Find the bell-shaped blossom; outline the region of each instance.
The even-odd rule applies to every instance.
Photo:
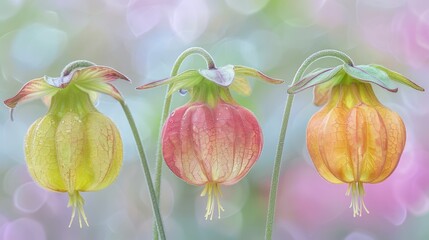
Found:
[[[363,183],[377,183],[385,180],[396,168],[405,145],[406,137],[406,129],[401,117],[395,112],[382,105],[375,95],[370,83],[374,83],[392,92],[396,92],[395,82],[403,83],[418,90],[423,91],[423,89],[400,74],[378,65],[351,66],[346,64],[333,68],[323,69],[314,71],[292,86],[288,91],[294,93],[310,87],[315,86],[314,95],[314,103],[319,106],[323,105],[322,109],[313,116],[307,125],[307,146],[312,160],[320,175],[328,181],[334,183],[347,183],[349,187],[346,194],[352,196],[351,206],[355,216],[361,216],[363,210],[368,211],[364,203],[363,198],[365,193]]]
[[[96,109],[93,103],[97,92],[110,95],[118,100],[122,99],[121,95],[110,82],[117,79],[129,80],[123,75],[110,67],[98,66],[86,61],[77,61],[68,65],[59,77],[55,78],[47,77],[38,78],[30,81],[24,85],[17,95],[3,102],[10,108],[14,109],[18,103],[36,98],[45,97],[50,106],[48,112],[32,124],[27,133],[25,140],[25,154],[28,170],[33,179],[41,186],[50,190],[60,192],[67,192],[69,196],[69,204],[73,209],[70,225],[72,224],[76,211],[78,211],[79,223],[82,228],[82,220],[88,225],[87,219],[83,209],[84,201],[79,192],[86,191],[98,191],[110,185],[115,179],[118,174],[122,164],[123,153],[121,136],[115,125],[111,120]]]
[[[263,146],[263,138],[261,128],[254,114],[247,109],[239,105],[232,97],[229,90],[230,88],[244,94],[250,94],[250,89],[246,77],[255,77],[271,83],[282,83],[282,81],[270,78],[254,69],[240,66],[228,65],[224,67],[204,70],[190,70],[171,78],[150,83],[139,88],[143,89],[165,84],[171,84],[169,95],[176,91],[189,92],[191,99],[187,104],[174,110],[165,122],[162,132],[162,150],[165,162],[172,172],[187,183],[195,185],[206,185],[200,196],[208,196],[205,218],[212,219],[217,204],[218,217],[223,209],[220,203],[221,192],[220,185],[230,185],[236,183],[246,175],[259,157]]]

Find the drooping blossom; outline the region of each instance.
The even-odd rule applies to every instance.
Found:
[[[93,102],[97,92],[108,94],[117,99],[122,99],[121,95],[110,82],[117,79],[129,80],[123,75],[110,67],[98,66],[86,61],[77,61],[68,65],[59,77],[53,78],[47,76],[32,80],[25,84],[15,97],[3,101],[9,108],[14,109],[18,103],[42,97],[47,98],[50,106],[48,112],[32,124],[27,133],[25,140],[25,154],[28,170],[33,179],[41,186],[52,191],[67,192],[69,196],[68,206],[73,208],[70,224],[71,226],[77,210],[80,227],[82,227],[82,219],[88,226],[88,221],[83,209],[84,201],[79,192],[86,191],[98,191],[110,185],[115,179],[118,174],[122,164],[123,152],[120,134],[114,123],[96,109]]]
[[[334,68],[323,69],[314,71],[292,86],[288,91],[294,93],[305,89],[314,86],[314,103],[319,106],[324,106],[311,119],[307,127],[307,147],[313,162],[320,175],[328,181],[334,183],[347,183],[349,186],[346,194],[352,196],[351,205],[354,216],[361,216],[363,210],[368,211],[363,200],[365,193],[363,183],[377,183],[385,180],[396,168],[405,145],[406,135],[405,126],[400,116],[395,112],[382,105],[373,92],[371,82],[393,92],[398,91],[393,82],[403,83],[423,92],[422,88],[398,73],[377,65],[370,65],[352,66],[345,64]]]
[[[165,122],[162,132],[162,151],[165,162],[172,172],[187,183],[194,185],[206,185],[200,196],[208,196],[205,218],[212,220],[216,204],[219,218],[220,212],[224,210],[220,203],[221,192],[220,185],[231,185],[237,182],[245,176],[259,157],[261,153],[263,142],[262,132],[259,124],[253,113],[238,104],[232,97],[229,90],[230,88],[244,94],[250,94],[250,89],[246,77],[255,77],[271,83],[281,83],[282,81],[273,79],[253,69],[246,67],[228,65],[224,67],[205,70],[190,70],[171,78],[146,84],[138,89],[144,89],[166,84],[171,84],[169,95],[176,91],[189,92],[191,99],[187,104],[174,110]]]

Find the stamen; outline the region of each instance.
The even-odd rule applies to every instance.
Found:
[[[73,222],[74,218],[76,214],[76,209],[78,213],[79,225],[81,229],[82,227],[82,218],[88,227],[89,225],[83,207],[84,203],[84,199],[81,196],[78,191],[73,191],[75,192],[69,193],[69,200],[68,207],[72,207],[72,214],[71,219],[69,224],[69,228],[70,228]]]
[[[365,193],[364,189],[363,184],[362,182],[352,182],[351,184],[350,182],[346,193],[347,196],[349,196],[351,192],[351,203],[349,208],[353,208],[353,215],[354,217],[358,216],[362,216],[362,210],[365,210],[369,215],[369,212],[364,202],[364,197]]]
[[[220,200],[221,195],[222,197],[222,191],[221,193],[220,187],[218,183],[210,182],[205,185],[205,187],[203,191],[202,190],[201,196],[205,196],[208,195],[205,218],[207,220],[208,220],[210,216],[210,220],[214,219],[213,218],[214,212],[214,205],[217,204],[218,217],[220,220],[220,212],[225,210],[224,209],[221,205]]]

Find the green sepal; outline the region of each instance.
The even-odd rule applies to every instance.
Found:
[[[197,84],[204,79],[197,70],[188,70],[178,75],[168,78],[148,83],[139,87],[136,88],[139,89],[146,89],[164,85],[169,84],[171,84],[170,91],[169,89],[168,95],[170,95],[179,90],[184,89],[188,90]]]
[[[109,95],[120,101],[123,99],[120,93],[110,82],[115,80],[122,79],[120,80],[130,81],[127,77],[114,69],[109,67],[99,66],[88,66],[90,67],[76,68],[70,72],[63,70],[63,73],[68,73],[68,75],[57,77],[51,77],[45,76],[44,79],[47,83],[53,87],[60,89],[66,89],[69,85],[73,85],[90,95],[92,99],[97,99],[95,92],[102,93]],[[78,66],[76,63],[71,66]]]
[[[373,83],[389,91],[393,92],[397,92],[398,88],[393,84],[387,73],[379,69],[369,65],[349,66],[351,65],[344,64],[343,67],[344,71],[351,77],[355,79],[360,81]]]
[[[333,85],[338,82],[342,79],[345,73],[342,70],[342,65],[332,68],[317,69],[307,75],[301,80],[292,86],[287,90],[289,94],[293,94],[314,86],[330,81],[331,81]]]
[[[277,79],[272,78],[259,71],[255,69],[243,66],[234,66],[235,75],[237,76],[250,77],[256,78],[260,80],[262,80],[268,83],[275,84],[280,84],[284,82],[283,80]]]
[[[237,93],[245,96],[249,96],[251,94],[252,90],[250,85],[248,81],[245,77],[241,76],[235,76],[234,80],[230,86],[228,87],[232,90]]]
[[[391,70],[380,65],[372,64],[369,65],[373,67],[374,68],[376,68],[386,73],[391,81],[393,81],[406,85],[419,91],[424,91],[424,88],[423,88],[410,80],[406,77],[397,72]]]
[[[247,79],[249,77],[255,78],[259,80],[262,80],[268,83],[275,84],[280,84],[284,82],[283,80],[277,79],[272,78],[259,71],[255,69],[243,66],[234,66],[235,77],[231,85],[229,86],[231,90],[235,91],[239,94],[247,96],[250,95],[252,90],[249,83]]]

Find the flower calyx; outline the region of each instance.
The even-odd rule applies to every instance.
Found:
[[[168,95],[172,95],[175,91],[185,92],[189,92],[192,98],[190,102],[195,102],[199,101],[208,103],[212,107],[216,105],[219,99],[225,102],[234,103],[229,91],[231,89],[240,94],[245,95],[250,95],[251,91],[251,88],[247,79],[249,77],[253,77],[269,83],[276,84],[283,83],[283,80],[275,79],[270,77],[255,69],[242,66],[227,65],[222,67],[198,70],[189,70],[175,76],[165,79],[152,82],[139,87],[136,89],[147,89],[167,84],[171,84],[171,85]]]
[[[127,77],[114,69],[109,67],[96,65],[91,62],[83,60],[79,60],[71,63],[66,66],[59,77],[51,77],[45,76],[31,80],[25,84],[15,96],[4,101],[4,104],[9,108],[14,109],[18,103],[33,100],[39,98],[43,98],[49,102],[56,94],[63,95],[67,92],[75,92],[85,92],[94,102],[97,97],[97,93],[102,93],[110,95],[119,101],[122,101],[122,97],[119,91],[109,82],[119,79],[130,81]]]
[[[313,103],[318,106],[324,105],[328,101],[331,89],[335,86],[341,84],[347,84],[363,82],[364,83],[373,83],[391,92],[397,92],[398,89],[395,83],[400,83],[408,86],[420,91],[424,91],[424,89],[404,76],[396,72],[382,66],[374,64],[353,66],[348,64],[345,64],[329,68],[317,69],[308,74],[288,89],[288,94],[293,94],[314,86],[314,96]]]

